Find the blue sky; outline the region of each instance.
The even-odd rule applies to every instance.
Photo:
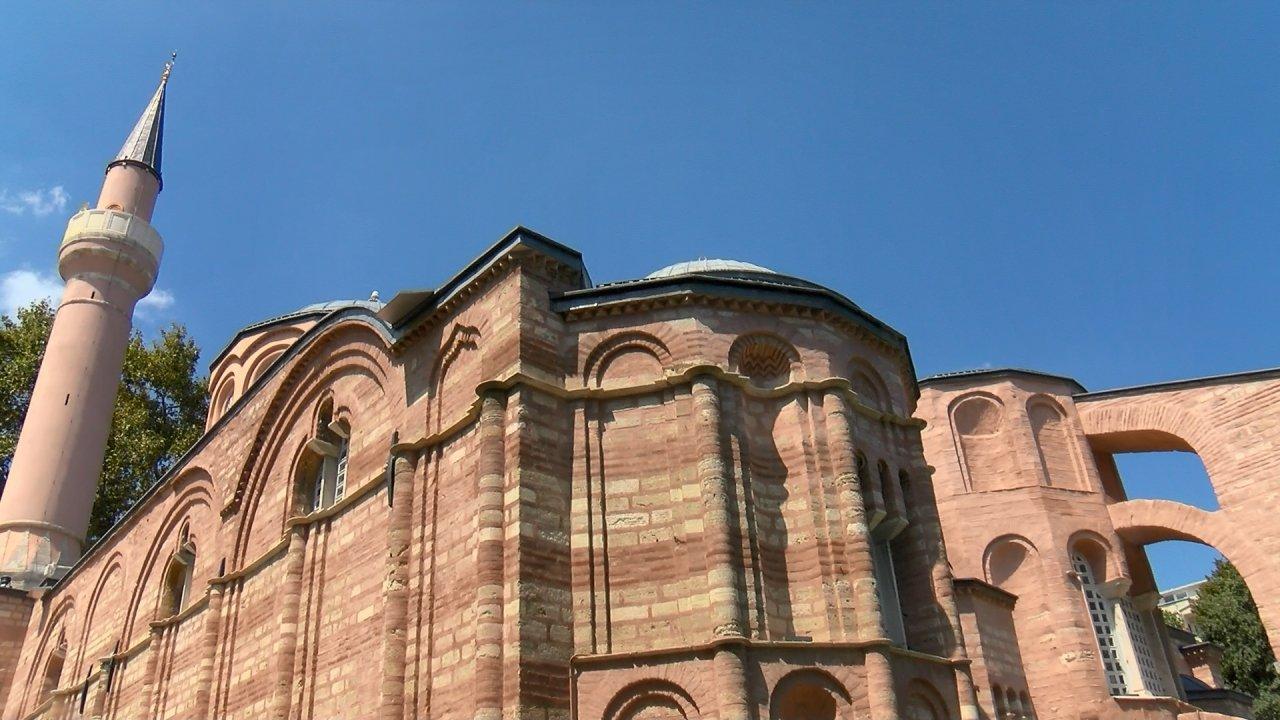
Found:
[[[6,306],[47,289],[65,216],[96,195],[102,172],[153,89],[169,49],[180,50],[168,104],[164,191],[154,221],[168,245],[157,294],[142,311],[144,330],[172,320],[187,323],[210,358],[240,326],[308,303],[437,284],[516,223],[527,225],[582,251],[597,282],[634,277],[671,262],[702,256],[749,260],[834,287],[908,335],[920,373],[1012,364],[1070,375],[1094,389],[1280,365],[1280,325],[1267,319],[1280,297],[1277,55],[1280,7],[1273,4],[710,4],[539,4],[109,4],[9,6],[0,59],[0,298]],[[1202,506],[1213,502],[1194,457],[1131,459],[1126,477],[1133,495],[1183,493]],[[1167,585],[1204,572],[1208,554],[1155,551],[1157,572]]]

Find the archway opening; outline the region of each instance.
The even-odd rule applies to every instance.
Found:
[[[1196,704],[1225,687],[1244,689],[1256,672],[1272,678],[1268,634],[1257,605],[1259,587],[1244,588],[1246,579],[1255,584],[1264,579],[1265,569],[1249,552],[1248,529],[1235,526],[1214,514],[1220,507],[1212,481],[1198,455],[1185,450],[1156,448],[1161,451],[1100,456],[1099,467],[1107,494],[1121,503],[1111,509],[1116,529],[1121,538],[1132,585],[1129,595],[1133,604],[1152,608],[1152,617],[1159,621],[1172,673],[1190,703]],[[1207,618],[1220,617],[1211,610],[1207,616],[1196,612],[1202,585],[1222,560],[1231,561],[1233,553],[1246,565],[1237,572],[1229,567],[1222,568],[1240,587],[1226,603],[1233,608],[1225,626]],[[1216,605],[1224,602],[1220,592]]]
[[[1203,464],[1196,453],[1173,451],[1129,452],[1112,455],[1113,464],[1099,463],[1107,493],[1117,500],[1168,500],[1211,512],[1219,509],[1217,496]],[[1202,580],[1213,570],[1214,562],[1223,556],[1218,550],[1204,544],[1182,540],[1165,540],[1146,544],[1145,548],[1155,588],[1163,592]]]

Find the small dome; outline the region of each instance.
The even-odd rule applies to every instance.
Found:
[[[384,304],[376,300],[336,300],[325,302],[311,304],[303,307],[291,314],[295,314],[319,312],[331,312],[337,310],[348,308],[357,307],[365,308],[376,312],[382,308]]]
[[[646,279],[664,278],[697,273],[757,273],[776,274],[774,270],[751,263],[734,260],[722,259],[700,259],[698,260],[676,263],[665,267],[646,275]]]

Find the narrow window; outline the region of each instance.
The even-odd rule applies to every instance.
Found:
[[[343,437],[339,443],[335,474],[334,491],[334,502],[341,500],[345,494],[347,474],[349,447],[349,440]]]
[[[1129,695],[1124,670],[1117,651],[1115,625],[1110,606],[1097,587],[1093,568],[1083,554],[1075,552],[1072,557],[1073,567],[1080,581],[1085,602],[1099,647],[1099,654],[1110,694],[1115,695]]]
[[[1130,637],[1138,672],[1146,689],[1156,695],[1167,694],[1160,672],[1151,640],[1153,628],[1149,628],[1150,613],[1140,613],[1129,598],[1125,596],[1119,603]]]
[[[167,617],[176,614],[182,610],[188,598],[195,559],[195,548],[190,542],[186,542],[172,557],[165,573],[163,595],[162,599],[160,617]]]
[[[890,544],[888,540],[872,542],[873,571],[875,575],[878,599],[880,603],[882,620],[887,637],[897,644],[906,646],[905,629]]]
[[[306,493],[303,497],[311,502],[306,512],[313,512],[330,507],[345,497],[347,482],[350,440],[350,432],[344,421],[330,421],[328,413],[322,413],[315,436],[307,444],[307,456],[300,467],[299,484]]]
[[[325,463],[322,459],[317,465],[312,482],[312,497],[311,510],[315,511],[324,507]]]
[[[41,686],[40,702],[47,700],[58,687],[62,674],[67,648],[65,638],[60,638],[59,642],[51,654],[46,664]]]

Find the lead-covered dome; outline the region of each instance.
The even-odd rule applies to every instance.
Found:
[[[645,276],[645,279],[654,279],[701,273],[742,273],[765,274],[778,274],[771,269],[752,263],[728,259],[703,259],[681,262],[666,266]]]

